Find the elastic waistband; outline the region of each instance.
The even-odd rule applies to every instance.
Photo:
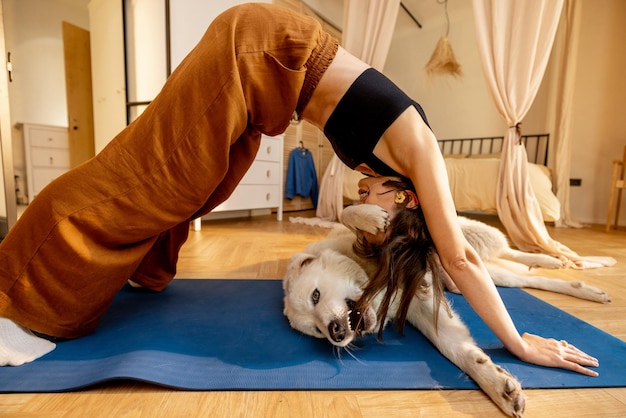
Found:
[[[318,42],[305,64],[306,72],[305,79],[301,90],[296,108],[296,112],[299,119],[303,111],[310,99],[321,78],[329,66],[336,55],[339,45],[338,41],[329,34],[320,29],[320,34]]]

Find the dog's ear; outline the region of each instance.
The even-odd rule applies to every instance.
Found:
[[[291,281],[296,279],[299,275],[300,270],[310,263],[316,258],[314,255],[306,253],[297,253],[292,256],[288,267],[287,272],[283,280],[283,289],[287,294],[289,291],[289,286]]]
[[[303,268],[312,262],[315,257],[311,255],[311,256],[304,259],[300,261],[300,268]]]
[[[299,270],[303,268],[313,261],[316,257],[314,255],[307,253],[298,253],[291,257],[291,265]]]

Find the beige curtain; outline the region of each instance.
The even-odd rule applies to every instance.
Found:
[[[381,72],[385,62],[391,42],[401,0],[345,0],[342,39],[342,47]],[[316,216],[325,220],[339,220],[343,207],[343,174],[347,168],[335,154],[329,164],[322,178]]]
[[[393,34],[400,4],[400,0],[344,0],[344,15],[342,41],[342,46],[348,51],[381,72],[385,63]]]
[[[557,28],[563,0],[473,0],[477,39],[485,76],[497,108],[509,127],[505,134],[500,165],[497,194],[497,204],[498,214],[513,243],[522,250],[542,252],[559,257],[569,265],[581,268],[613,264],[615,260],[599,257],[582,257],[550,237],[543,221],[540,207],[529,182],[526,150],[520,140],[521,134],[520,126],[534,99],[545,71]]]
[[[570,211],[570,187],[569,183],[571,164],[571,116],[576,68],[579,26],[580,28],[580,0],[565,0],[563,10],[552,57],[555,74],[555,86],[553,92],[554,124],[552,138],[554,159],[556,195],[561,205],[561,217],[556,223],[556,227],[572,227],[579,228],[584,226],[572,218]]]

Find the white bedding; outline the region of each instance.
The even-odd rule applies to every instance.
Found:
[[[480,211],[490,213],[496,213],[496,184],[498,176],[499,158],[447,158],[445,159],[449,179],[450,187],[457,211]],[[560,203],[552,191],[551,173],[547,167],[535,164],[529,163],[530,182],[541,208],[544,222],[554,222],[560,218]],[[358,180],[364,176],[347,168],[344,175],[343,196],[353,201],[358,201]]]
[[[491,213],[497,213],[496,198],[496,185],[500,160],[495,158],[448,158],[446,164],[450,186],[457,211],[472,211],[476,210]],[[544,222],[554,222],[560,218],[560,203],[552,191],[551,172],[546,166],[529,163],[529,174],[531,186],[540,205]]]

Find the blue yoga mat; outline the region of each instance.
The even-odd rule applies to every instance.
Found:
[[[363,339],[352,353],[336,352],[328,342],[305,336],[290,328],[282,312],[282,282],[275,280],[201,280],[177,279],[161,294],[125,288],[118,295],[95,333],[80,339],[61,342],[54,351],[34,362],[18,367],[0,367],[0,392],[47,392],[75,390],[105,381],[128,379],[148,382],[168,387],[195,390],[264,390],[371,389],[475,389],[475,383],[439,353],[422,335],[408,324],[403,337],[389,326],[383,345],[372,336]],[[566,371],[535,366],[521,362],[512,357],[461,297],[449,294],[454,307],[469,326],[479,345],[498,363],[515,375],[526,388],[604,387],[626,386],[626,343],[518,289],[500,288],[500,293],[519,329],[548,337],[563,338],[600,359],[599,378],[593,378]]]

